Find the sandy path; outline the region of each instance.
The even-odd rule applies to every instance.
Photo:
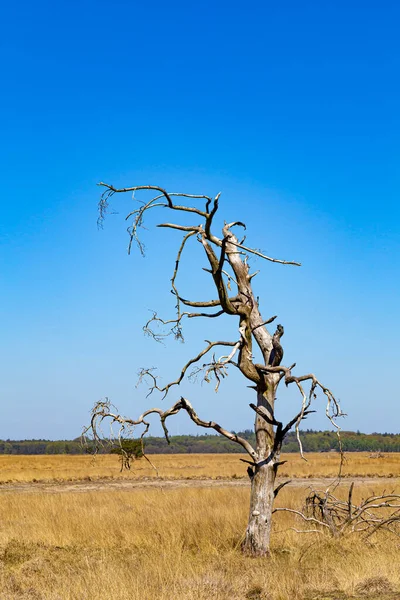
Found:
[[[146,489],[156,489],[171,490],[181,488],[203,488],[230,487],[249,487],[250,482],[246,479],[159,479],[128,480],[98,480],[94,481],[38,482],[21,482],[0,484],[0,493],[63,493],[70,492],[119,491],[138,491]],[[391,490],[398,487],[399,480],[395,478],[386,478],[350,477],[342,480],[342,485],[348,486],[351,482],[374,485],[386,485]],[[290,487],[303,488],[311,487],[315,488],[326,487],[336,480],[332,478],[304,478],[306,479],[296,478],[291,481]],[[282,478],[279,482],[286,481]]]

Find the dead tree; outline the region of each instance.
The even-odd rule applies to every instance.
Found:
[[[162,208],[170,210],[172,215],[192,216],[194,225],[184,225],[174,220],[157,225],[183,233],[172,274],[171,289],[176,301],[176,317],[164,321],[155,312],[143,329],[159,341],[163,335],[153,329],[155,325],[165,326],[178,339],[183,339],[183,320],[195,318],[216,319],[222,315],[234,316],[236,334],[233,340],[207,340],[204,348],[184,365],[176,378],[162,387],[153,369],[141,369],[140,376],[149,382],[149,393],[157,391],[164,397],[188,375],[190,367],[202,372],[205,380],[216,379],[216,390],[230,368],[238,369],[254,390],[256,401],[249,406],[255,413],[255,446],[215,422],[200,418],[188,399],[181,397],[170,409],[151,408],[136,419],[123,418],[106,400],[95,405],[89,429],[98,440],[101,423],[106,420],[119,424],[122,436],[126,434],[126,430],[140,424],[144,426],[143,436],[149,429],[148,415],[158,414],[168,442],[167,419],[183,409],[197,426],[212,429],[241,446],[248,456],[251,491],[249,520],[242,548],[244,552],[254,556],[267,555],[269,551],[272,515],[274,499],[281,486],[275,489],[275,481],[280,463],[280,452],[285,435],[294,427],[302,454],[299,427],[301,422],[311,411],[311,405],[319,390],[326,397],[326,415],[338,430],[335,418],[342,414],[338,403],[331,391],[312,374],[296,376],[292,372],[296,364],[286,367],[281,364],[283,356],[282,339],[284,328],[280,324],[272,335],[267,328],[277,317],[265,319],[261,315],[258,298],[253,294],[252,281],[256,273],[250,273],[248,258],[252,255],[273,263],[300,266],[300,263],[273,258],[249,246],[232,231],[247,228],[241,220],[223,224],[221,235],[216,235],[214,226],[219,206],[219,193],[214,199],[208,196],[171,193],[157,186],[138,186],[120,189],[104,183],[99,183],[105,190],[99,203],[100,221],[104,219],[111,196],[121,193],[135,193],[142,190],[152,191],[152,198],[128,214],[129,252],[135,242],[143,255],[144,248],[138,234],[144,218],[150,210]],[[177,286],[177,278],[182,256],[189,241],[196,241],[204,253],[216,295],[215,299],[201,300],[183,297]],[[286,425],[277,420],[274,409],[278,388],[282,382],[287,386],[295,386],[300,394],[300,403],[297,412]],[[257,364],[253,356],[257,346],[263,360]],[[218,359],[214,353],[217,348],[223,348],[223,353]],[[205,208],[197,208],[199,202]]]

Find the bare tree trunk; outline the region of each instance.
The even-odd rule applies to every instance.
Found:
[[[268,464],[259,468],[252,479],[251,486],[250,509],[249,518],[242,550],[247,554],[254,556],[264,556],[269,554],[272,514],[274,498],[274,492],[275,472],[272,465]]]
[[[274,498],[274,487],[276,475],[274,449],[274,432],[273,425],[268,423],[257,414],[255,424],[255,429],[257,446],[258,464],[251,479],[250,509],[248,523],[242,549],[245,553],[254,556],[264,556],[269,554],[272,517]],[[266,384],[266,389],[257,389],[257,405],[266,408],[273,420],[273,413],[276,388],[276,382],[270,377]]]

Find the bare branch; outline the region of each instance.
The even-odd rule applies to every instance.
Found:
[[[165,338],[173,335],[176,340],[184,341],[181,322],[184,317],[191,318],[215,318],[220,316],[224,313],[223,309],[214,313],[192,313],[184,312],[176,319],[164,320],[158,317],[156,312],[153,312],[153,316],[149,319],[143,327],[143,330],[145,334],[151,337],[156,341],[162,343]],[[170,330],[165,333],[154,331],[150,326],[153,322],[158,323],[161,325],[171,325]]]
[[[276,315],[259,324],[254,327],[253,326],[252,332],[253,332],[260,327],[262,327],[273,322],[277,317],[277,315]]]
[[[183,407],[188,413],[191,419],[198,425],[202,427],[209,428],[213,429],[230,440],[235,442],[241,445],[250,456],[255,460],[257,456],[256,452],[248,441],[234,433],[228,431],[223,428],[218,424],[212,421],[205,421],[201,420],[195,412],[189,401],[182,397],[181,402],[183,403]]]
[[[238,368],[238,364],[233,361],[234,356],[241,346],[241,339],[235,345],[229,355],[222,356],[218,359],[216,359],[214,354],[212,362],[204,364],[196,369],[191,373],[190,378],[194,379],[200,372],[204,372],[204,381],[210,383],[211,376],[214,376],[216,380],[216,384],[214,389],[217,393],[222,379],[228,376],[228,366],[233,365]]]
[[[181,197],[193,199],[203,199],[207,200],[207,203],[211,201],[211,197],[204,195],[198,195],[182,193],[172,192],[168,192],[169,197]],[[157,199],[163,197],[163,194],[160,194],[160,195],[155,198]],[[206,209],[207,213],[208,209]]]
[[[227,231],[231,229],[232,227],[237,226],[244,228],[246,230],[246,224],[240,221],[236,221],[227,224],[226,222],[224,226],[224,231]]]
[[[151,373],[152,369],[142,369],[139,373],[139,382],[147,376],[151,378],[153,383],[151,384],[148,396],[152,394],[155,389],[164,394],[162,398],[165,398],[168,393],[170,388],[175,385],[179,385],[184,377],[189,367],[197,362],[212,348],[219,345],[235,347],[238,342],[217,341],[213,342],[209,342],[206,340],[208,343],[207,347],[200,352],[197,356],[189,360],[183,367],[177,379],[169,383],[165,386],[159,387],[157,383],[157,378]]]
[[[180,211],[194,213],[204,217],[208,217],[207,213],[196,208],[186,206],[174,205],[172,201],[171,196],[180,196],[194,198],[198,198],[210,199],[206,196],[199,196],[189,195],[178,193],[169,193],[161,187],[148,185],[149,186],[135,186],[127,188],[116,188],[112,185],[101,182],[97,185],[105,187],[112,193],[117,193],[134,192],[142,190],[147,190],[156,191],[160,192],[160,196],[153,198],[153,200],[157,200],[163,196],[167,200],[168,208]]]
[[[194,235],[195,232],[192,231],[185,235],[178,250],[178,253],[176,258],[174,271],[171,279],[172,293],[175,295],[176,299],[177,319],[180,323],[181,315],[180,303],[179,294],[175,283],[179,268],[181,256],[186,243],[190,237]],[[182,341],[183,339],[182,331],[179,324],[178,330]]]
[[[156,226],[159,228],[169,228],[184,231],[196,233],[200,233],[201,231],[201,227],[197,226],[185,226],[172,223],[163,223]]]
[[[288,481],[283,482],[276,487],[274,491],[274,497],[276,497],[281,490],[287,485],[291,483],[291,480],[286,480]]]
[[[136,242],[141,253],[144,257],[144,247],[139,239],[137,231],[139,227],[143,227],[143,218],[146,210],[157,207],[162,206],[167,206],[163,203],[155,203],[152,199],[149,203],[143,204],[141,208],[132,212],[128,214],[125,220],[127,220],[131,217],[134,217],[133,224],[127,230],[130,236],[130,241],[128,247],[128,254],[130,254],[133,241]]]
[[[222,245],[220,259],[217,258],[214,251],[208,243],[204,235],[201,240],[212,270],[212,274],[217,291],[218,291],[219,301],[222,307],[226,313],[231,315],[238,314],[238,311],[230,301],[221,272],[225,256],[225,241]]]
[[[220,316],[223,314],[225,314],[223,309],[214,313],[183,313],[183,315],[187,315],[188,318],[204,317],[207,318],[215,318]]]
[[[250,281],[261,271],[258,270],[253,273],[248,275],[249,282]]]
[[[219,300],[215,300],[200,302],[192,301],[179,297],[180,301],[187,306],[190,306],[199,308],[203,308],[220,306],[220,302]]]
[[[205,226],[205,232],[208,239],[212,240],[214,236],[212,236],[211,231],[211,225],[214,217],[218,209],[219,205],[219,198],[221,194],[222,193],[218,193],[214,199],[213,207],[211,211],[207,214]],[[211,202],[210,198],[206,205],[206,210],[208,211],[209,210],[209,206]]]
[[[133,222],[128,231],[130,238],[128,249],[129,254],[134,240],[137,244],[142,255],[144,255],[144,247],[138,236],[138,229],[143,226],[143,220],[145,212],[152,208],[159,207],[169,208],[174,210],[196,214],[206,219],[208,217],[208,213],[194,207],[177,205],[173,204],[172,197],[182,197],[194,199],[204,199],[208,202],[212,200],[208,196],[202,195],[195,195],[180,193],[169,193],[165,190],[157,186],[135,186],[127,188],[118,188],[100,181],[98,185],[106,188],[99,203],[99,217],[98,224],[101,226],[108,208],[109,200],[113,194],[120,193],[133,192],[133,198],[135,192],[141,190],[148,190],[162,192],[146,203],[143,202],[140,208],[131,212],[126,216],[126,220],[132,218]],[[186,231],[200,232],[202,227],[183,228],[183,226],[172,224],[158,225]],[[158,202],[161,198],[165,198],[166,202]]]
[[[321,526],[329,529],[329,525],[313,517],[308,517],[306,516],[301,512],[300,511],[288,508],[282,508],[284,507],[280,508],[275,508],[272,513],[279,512],[287,512],[295,514],[302,518],[304,521],[308,522],[312,522],[316,523]]]
[[[165,338],[172,335],[176,338],[174,339],[183,341],[183,334],[181,324],[182,319],[187,313],[182,314],[176,319],[164,320],[158,317],[156,312],[153,311],[153,315],[146,323],[143,327],[144,333],[158,342],[162,343]],[[170,330],[166,333],[156,331],[149,326],[153,323],[155,323],[166,326],[167,325],[171,325]]]
[[[272,414],[271,417],[267,410],[264,406],[256,406],[255,404],[251,403],[249,406],[260,416],[268,423],[271,425],[276,426],[282,428],[282,423],[276,420]]]
[[[237,242],[230,240],[230,243],[243,250],[246,252],[253,254],[259,257],[271,262],[276,263],[287,265],[297,266],[301,266],[301,263],[293,261],[289,261],[273,258],[266,255],[254,249],[245,246]]]
[[[108,399],[98,402],[95,406],[92,412],[91,425],[84,430],[84,435],[91,433],[95,442],[101,442],[103,438],[101,434],[101,425],[104,420],[110,420],[111,429],[114,422],[120,424],[120,433],[117,435],[122,435],[123,432],[139,425],[144,425],[144,430],[141,436],[142,440],[151,425],[146,418],[154,413],[159,416],[166,440],[170,444],[169,434],[166,425],[166,419],[173,415],[177,414],[180,410],[184,409],[195,424],[204,428],[209,428],[213,429],[228,439],[242,446],[245,451],[254,459],[256,458],[256,452],[248,441],[235,434],[228,431],[214,421],[204,421],[198,416],[190,402],[181,396],[181,399],[170,408],[164,411],[158,408],[151,408],[146,411],[135,420],[127,418],[117,413],[112,411],[112,406]]]
[[[219,300],[204,301],[191,301],[187,299],[185,299],[180,296],[179,299],[184,305],[189,306],[196,308],[211,308],[219,306],[221,306],[221,304]],[[232,303],[238,302],[240,298],[236,295],[237,296],[230,297],[229,300]],[[223,312],[225,312],[224,309]]]
[[[282,365],[273,366],[267,365],[255,364],[257,371],[267,373],[280,373],[280,379],[284,378],[286,386],[292,383],[295,383],[302,397],[302,403],[300,412],[284,427],[282,427],[281,431],[277,431],[277,437],[280,437],[281,443],[289,431],[295,425],[296,436],[301,456],[305,461],[300,434],[299,427],[302,420],[309,414],[314,411],[309,410],[312,400],[316,398],[316,389],[320,388],[327,398],[326,414],[331,424],[335,427],[339,442],[339,446],[341,457],[339,476],[340,478],[344,457],[341,444],[340,427],[334,419],[346,415],[341,410],[338,402],[330,390],[321,384],[317,378],[312,374],[297,376],[292,375],[292,369],[296,366],[295,363],[289,367],[285,367]],[[308,399],[301,384],[301,383],[309,380],[311,383]],[[277,425],[277,423],[272,424]]]
[[[301,421],[304,417],[306,410],[310,405],[313,394],[311,393],[308,401],[303,389],[300,383],[296,382],[298,388],[302,397],[302,406],[295,423],[296,436],[299,448],[300,454],[302,459],[306,461],[307,460],[304,456],[302,444],[300,437],[299,428]]]
[[[316,533],[321,534],[322,532],[321,530],[313,529],[303,530],[292,527],[289,529],[297,533]]]

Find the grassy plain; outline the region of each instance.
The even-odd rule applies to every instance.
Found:
[[[367,544],[355,535],[337,541],[324,534],[298,534],[289,528],[302,526],[292,514],[280,513],[275,514],[272,555],[269,559],[252,559],[241,556],[240,545],[247,521],[249,490],[247,485],[231,487],[133,489],[109,491],[106,486],[95,492],[44,493],[34,482],[26,493],[17,493],[7,483],[0,488],[0,599],[5,600],[229,600],[346,600],[350,598],[377,600],[400,600],[400,540],[385,533],[374,535]],[[16,481],[76,479],[88,477],[120,477],[116,457],[99,457],[97,464],[91,466],[89,457],[16,457],[0,461],[0,473],[7,467],[6,480]],[[245,466],[236,455],[217,455],[167,456],[152,457],[164,478],[209,477],[237,478],[245,475]],[[306,463],[291,455],[291,463],[283,466],[295,482],[282,490],[277,500],[279,506],[301,509],[306,491],[304,485],[297,485],[295,477],[336,475],[338,456],[333,454],[317,454]],[[367,455],[350,455],[345,466],[347,472],[367,477],[376,473],[394,477],[390,488],[400,492],[398,479],[400,456],[372,459]],[[367,479],[355,487],[355,495],[359,497],[382,490],[384,484],[375,479]],[[141,460],[137,470],[122,476],[134,478],[155,476]],[[344,492],[351,480],[345,480]]]
[[[100,455],[95,458],[88,455],[44,455],[36,456],[0,455],[0,482],[69,481],[84,479],[122,478],[123,479],[152,478],[156,477],[178,479],[191,478],[195,479],[212,478],[247,478],[246,465],[239,460],[248,456],[239,454],[180,454],[176,455],[150,455],[151,462],[157,467],[157,471],[143,458],[134,463],[131,470],[120,473],[118,457],[114,455]],[[347,453],[343,469],[343,477],[400,477],[400,453],[387,453],[378,459],[376,454],[366,453]],[[288,461],[279,471],[280,477],[303,478],[335,477],[338,471],[339,459],[338,453],[308,453],[306,462],[297,454],[282,455],[282,460]]]

